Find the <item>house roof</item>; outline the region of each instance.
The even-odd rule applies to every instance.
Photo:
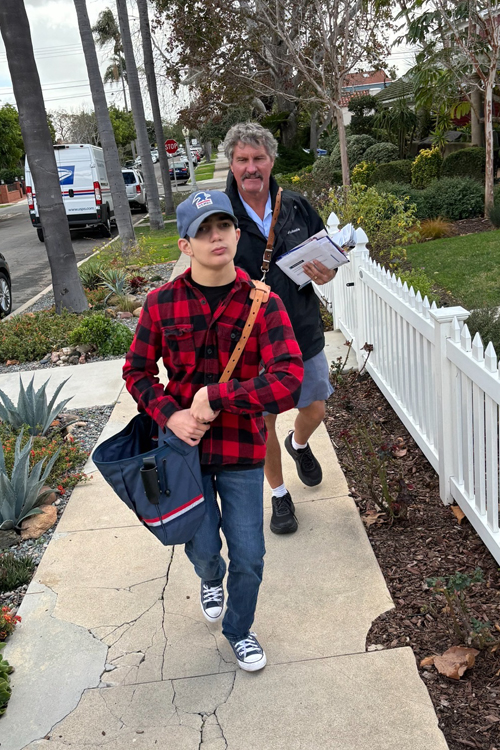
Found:
[[[414,90],[413,83],[409,77],[405,76],[391,83],[385,88],[375,94],[376,99],[381,103],[388,104],[402,98],[406,100],[413,100],[414,94]]]
[[[346,76],[344,89],[347,89],[351,87],[355,87],[364,86],[369,88],[377,84],[384,84],[390,80],[385,71],[381,70],[365,72],[355,72]]]
[[[369,95],[369,89],[363,90],[358,90],[345,93],[341,98],[340,103],[340,107],[347,107],[351,100],[365,95]]]

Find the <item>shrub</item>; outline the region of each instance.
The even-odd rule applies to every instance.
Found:
[[[113,355],[117,356],[127,353],[133,338],[133,334],[127,327],[120,323],[111,320],[102,314],[97,313],[84,319],[71,333],[70,340],[71,345],[86,344],[92,344],[97,347],[99,354],[103,356]]]
[[[420,238],[423,240],[433,240],[453,236],[453,230],[450,222],[441,218],[434,219],[427,219],[421,222],[419,232]]]
[[[347,152],[350,169],[363,160],[365,153],[369,147],[374,145],[376,142],[374,138],[368,135],[362,135],[351,135],[347,137]],[[341,169],[340,144],[337,144],[333,150],[330,159],[334,168]]]
[[[487,345],[491,340],[497,354],[500,352],[500,319],[497,306],[489,308],[483,308],[472,311],[466,322],[472,338],[479,332],[485,349]]]
[[[377,165],[370,179],[370,185],[375,185],[382,182],[403,183],[408,185],[411,181],[411,162],[407,160],[396,160]]]
[[[443,217],[453,221],[481,216],[484,210],[484,190],[481,184],[471,178],[444,178],[433,183],[425,191],[429,218]]]
[[[381,143],[376,143],[368,148],[364,154],[364,158],[366,161],[373,162],[380,164],[394,161],[398,159],[398,153],[399,155],[398,147],[392,143],[388,142],[379,142]]]
[[[422,269],[411,269],[413,270],[398,272],[402,283],[406,282],[409,289],[413,287],[415,294],[419,291],[423,300],[426,295],[431,303],[437,296],[433,294],[432,287],[432,281]]]
[[[496,204],[488,210],[488,217],[491,222],[496,228],[500,228],[500,204]]]
[[[500,205],[500,183],[494,187],[494,204],[496,205]]]
[[[0,180],[7,184],[10,184],[16,181],[16,176],[18,180],[23,177],[24,170],[21,168],[14,169],[10,169],[4,168],[6,169],[0,169]]]
[[[287,148],[280,145],[278,155],[274,163],[273,170],[273,174],[284,174],[294,172],[308,165],[312,165],[314,162],[314,155],[310,153],[306,153],[301,147],[293,148]]]
[[[335,185],[342,185],[342,174],[340,169],[333,164],[331,157],[323,157],[317,160],[313,166],[312,173],[315,178],[322,181],[330,186]]]
[[[113,301],[113,305],[118,311],[125,312],[132,312],[142,305],[139,300],[130,298],[126,295],[117,295]]]
[[[401,199],[408,199],[408,204],[415,206],[415,215],[417,219],[425,219],[428,215],[428,209],[426,197],[426,191],[413,189],[409,184],[385,182],[375,184],[375,189],[380,193],[386,193],[394,195]]]
[[[486,158],[485,153],[485,148],[481,147],[471,147],[456,151],[448,155],[444,160],[442,165],[441,174],[444,177],[470,177],[484,183]]]
[[[442,155],[437,147],[432,149],[422,149],[411,165],[411,183],[413,187],[420,188],[425,188],[435,180],[439,179],[442,162]]]
[[[0,643],[0,717],[4,714],[12,692],[10,685],[9,674],[13,672],[13,668],[2,656],[1,651],[5,645],[4,643]],[[3,610],[8,608],[4,607]]]
[[[4,362],[9,359],[14,359],[24,362],[40,359],[53,350],[67,345],[70,332],[77,326],[80,320],[80,316],[63,311],[59,316],[53,310],[34,313],[28,313],[14,317],[0,323],[0,361]]]
[[[33,572],[36,566],[32,557],[26,555],[17,557],[11,552],[0,554],[0,593],[4,593],[12,591],[19,587],[30,583]]]
[[[331,191],[329,203],[323,208],[322,215],[324,222],[332,211],[336,213],[342,225],[350,222],[356,225],[361,225],[366,232],[374,255],[383,262],[390,261],[392,265],[405,256],[404,245],[415,241],[416,233],[415,228],[416,224],[415,208],[411,206],[406,198],[402,198],[386,193],[380,193],[374,188],[368,188],[362,185],[354,184],[347,193],[342,189]]]
[[[370,185],[370,179],[377,165],[373,162],[362,161],[353,168],[351,175],[351,179],[352,183],[359,183],[365,185]]]
[[[21,617],[12,613],[11,609],[7,606],[3,606],[0,610],[0,641],[5,641],[7,637],[13,633],[18,623],[21,622]],[[2,666],[0,662],[0,667]]]

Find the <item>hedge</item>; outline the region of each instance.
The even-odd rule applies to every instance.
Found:
[[[364,153],[363,160],[369,162],[373,162],[380,164],[396,161],[399,153],[397,146],[389,142],[379,142],[381,143],[376,143],[368,148]]]
[[[381,164],[379,164],[371,175],[369,184],[374,185],[381,182],[391,182],[409,184],[411,180],[411,162],[406,160],[397,160]]]
[[[444,178],[434,182],[424,190],[419,190],[407,185],[396,183],[379,183],[375,186],[378,192],[392,193],[398,197],[408,196],[410,202],[415,204],[417,218],[424,219],[441,217],[452,221],[480,216],[484,213],[484,196],[482,186],[476,181],[470,178]]]
[[[446,157],[443,162],[441,173],[442,177],[469,177],[479,181],[483,182],[485,178],[485,173],[486,155],[485,148],[479,147],[470,147],[453,152]]]

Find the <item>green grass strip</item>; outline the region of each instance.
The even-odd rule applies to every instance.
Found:
[[[500,305],[500,275],[498,271],[500,264],[500,230],[492,231],[431,241],[417,244],[407,247],[407,257],[414,269],[422,268],[428,277],[450,293],[467,309]]]

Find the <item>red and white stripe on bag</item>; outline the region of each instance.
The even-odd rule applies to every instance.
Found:
[[[183,505],[160,517],[150,519],[140,518],[141,521],[149,526],[158,526],[172,521],[198,505],[204,501],[204,495],[199,495]]]

